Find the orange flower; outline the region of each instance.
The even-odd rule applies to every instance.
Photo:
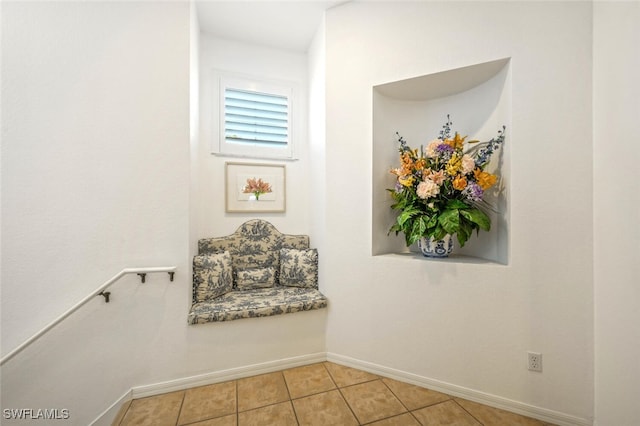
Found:
[[[411,174],[412,171],[414,166],[414,159],[412,158],[412,154],[409,152],[405,152],[401,154],[401,164],[402,174]]]
[[[464,142],[467,137],[467,136],[461,137],[458,132],[456,132],[454,138],[455,139],[448,139],[444,142],[456,150],[462,150],[464,143]]]
[[[461,191],[465,189],[467,185],[467,179],[462,175],[458,175],[453,181],[453,185],[454,189],[459,190]]]
[[[423,158],[419,158],[415,163],[414,165],[416,170],[424,170],[426,167],[426,160]]]
[[[480,187],[484,190],[488,189],[495,184],[497,180],[497,176],[483,171],[478,168],[474,170],[474,176],[476,181]]]
[[[260,195],[267,193],[271,193],[272,191],[271,185],[267,182],[264,181],[260,178],[256,179],[255,177],[253,178],[248,178],[247,183],[243,189],[243,193],[253,193],[258,200]]]

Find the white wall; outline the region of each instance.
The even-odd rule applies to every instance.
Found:
[[[215,222],[224,215],[219,197],[202,199],[213,184],[197,180],[208,164],[200,164],[197,117],[189,116],[191,94],[193,102],[197,83],[188,81],[197,74],[198,56],[189,40],[194,31],[189,3],[177,2],[61,2],[17,3],[2,3],[2,352],[3,356],[125,267],[178,265],[175,283],[170,283],[166,275],[150,275],[143,286],[135,276],[126,277],[113,286],[110,304],[97,297],[38,341],[2,366],[2,408],[68,408],[74,424],[89,424],[134,387],[166,383],[175,380],[323,352],[326,312],[322,311],[189,327],[186,320],[191,294],[191,260],[197,237],[222,235],[222,228],[235,228],[235,224]],[[281,226],[282,230],[304,233],[307,229],[308,208],[303,188],[291,196],[294,201],[286,216],[295,226]],[[210,210],[199,212],[198,205],[206,205]],[[292,177],[304,182],[304,173]],[[198,225],[206,222],[209,228],[203,231]]]
[[[640,21],[640,2],[619,3],[599,2],[594,5],[594,231],[595,325],[595,425],[636,425],[640,418],[638,399],[640,392],[640,322],[640,264],[640,231],[638,227],[640,216],[640,186],[637,176],[637,165],[640,161],[640,146],[637,141],[640,106],[640,88],[636,73],[640,66],[640,31],[637,26]]]
[[[309,146],[307,128],[307,55],[303,54],[221,39],[202,32],[200,39],[200,118],[200,142],[198,154],[198,174],[197,179],[199,183],[197,213],[200,221],[195,225],[200,238],[229,234],[245,221],[256,217],[256,213],[225,213],[225,162],[238,162],[270,164],[284,164],[286,168],[286,213],[259,214],[259,217],[268,220],[282,232],[292,234],[309,234],[309,218],[313,202],[313,195],[309,189]],[[295,143],[296,161],[285,161],[212,155],[212,148],[217,142],[219,133],[217,119],[218,109],[217,87],[214,81],[214,69],[271,80],[275,80],[296,83],[301,108],[293,112],[298,123]],[[311,244],[315,243],[311,235]]]
[[[131,5],[127,7],[98,3],[91,5],[54,3],[38,4],[6,3],[3,12],[3,185],[2,198],[3,220],[3,335],[4,351],[20,343],[59,313],[60,306],[70,306],[124,267],[184,263],[185,234],[188,156],[184,141],[187,136],[187,70],[181,61],[187,60],[187,22],[180,18],[184,5]],[[140,22],[146,12],[152,14],[148,22]]]
[[[315,245],[327,248],[325,243],[326,235],[326,208],[322,207],[326,205],[326,186],[324,186],[326,167],[326,63],[325,24],[323,19],[308,50],[309,100],[309,137],[310,177],[309,190],[311,194],[310,234],[314,236]],[[324,261],[319,261],[319,270],[320,284],[324,289]]]
[[[330,301],[327,346],[329,352],[541,408],[547,413],[560,412],[573,420],[588,423],[593,411],[593,340],[591,84],[591,5],[587,3],[409,3],[349,3],[330,10],[326,17],[326,168],[324,180],[327,235],[324,244],[325,290]],[[507,139],[511,154],[509,266],[473,264],[371,255],[372,86],[508,57],[511,57],[512,123]],[[544,373],[529,372],[526,367],[526,351],[542,352],[544,360]]]
[[[197,13],[196,3],[190,2],[190,61],[189,65],[190,77],[190,178],[190,202],[189,206],[190,234],[190,257],[196,254],[197,249],[198,229],[197,225],[204,220],[198,216],[199,211],[198,206],[200,183],[198,179],[199,171],[199,161],[200,115],[199,113],[200,93],[199,45],[200,31]]]
[[[52,332],[2,367],[2,408],[68,408],[76,424],[87,424],[131,387],[131,382],[149,375],[158,358],[152,355],[166,346],[167,324],[174,316],[183,321],[188,298],[188,81],[188,3],[123,3],[11,2],[3,4],[2,25],[2,155],[2,355],[7,353],[125,267],[177,265],[177,282],[169,284],[168,275],[149,276],[147,286],[140,286],[130,276],[113,285],[110,305],[98,297]]]

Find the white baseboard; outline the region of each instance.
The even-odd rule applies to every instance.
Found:
[[[95,419],[91,424],[91,426],[111,426],[118,415],[123,405],[133,399],[132,391],[129,390],[120,398],[115,402],[106,410]]]
[[[321,352],[272,361],[208,373],[144,386],[140,386],[132,388],[132,394],[134,399],[187,389],[193,387],[201,386],[233,380],[300,366],[326,361],[326,353]]]
[[[561,426],[590,426],[594,423],[589,419],[582,418],[516,401],[433,379],[345,356],[327,352],[327,361],[362,370],[381,376],[424,387],[450,395],[519,414]]]
[[[92,422],[90,426],[111,426],[118,415],[123,404],[134,399],[158,395],[165,393],[183,390],[195,387],[228,381],[310,364],[326,361],[327,357],[325,352],[321,352],[272,361],[224,370],[162,382],[154,384],[134,387],[126,393]]]
[[[151,396],[201,386],[228,381],[310,364],[327,361],[362,370],[381,376],[424,387],[454,396],[530,417],[561,426],[592,426],[593,422],[589,419],[582,418],[516,401],[399,370],[342,355],[331,353],[320,352],[224,370],[132,388],[94,421],[91,426],[108,426],[115,419],[121,406],[129,400]]]

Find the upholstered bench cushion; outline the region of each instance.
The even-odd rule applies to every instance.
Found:
[[[193,304],[188,316],[189,325],[246,318],[269,316],[323,308],[327,307],[327,299],[318,291],[318,251],[309,247],[309,237],[305,235],[294,235],[282,234],[269,222],[259,219],[253,219],[242,224],[233,234],[222,237],[199,239],[198,244],[198,262],[194,262],[194,289]],[[200,261],[218,258],[222,252],[226,261],[223,275],[217,271],[218,263]],[[228,264],[228,254],[231,262],[233,288],[229,289]],[[224,278],[222,286],[220,276]]]
[[[193,304],[188,316],[188,324],[200,324],[209,322],[226,321],[239,319],[269,316],[323,308],[327,307],[327,299],[317,289],[311,288],[287,287],[275,287],[273,288],[258,289],[243,291],[232,291],[213,300]]]

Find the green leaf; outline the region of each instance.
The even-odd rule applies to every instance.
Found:
[[[409,209],[404,211],[399,215],[397,219],[397,223],[401,226],[403,226],[408,220],[412,219],[412,217],[419,213],[420,213],[420,211],[416,209]]]
[[[438,222],[442,227],[448,234],[454,234],[458,231],[460,224],[460,217],[457,209],[452,210],[445,210],[438,218]]]
[[[397,223],[390,227],[387,235],[388,235],[392,232],[395,232],[396,236],[401,230],[401,229]]]
[[[436,240],[443,239],[446,234],[447,236],[448,232],[439,225],[435,228],[435,230],[431,236]]]
[[[491,223],[490,224],[490,219],[485,213],[478,209],[469,209],[467,210],[461,210],[460,213],[464,218],[472,222],[478,226],[481,230],[489,231]]]
[[[410,232],[412,234],[412,238],[414,235],[416,238],[414,242],[418,240],[419,238],[423,236],[426,230],[426,225],[424,221],[422,220],[416,220],[413,224],[412,228]]]
[[[468,222],[462,221],[461,222],[459,229],[457,233],[457,238],[460,245],[462,247],[464,246],[466,242],[469,238],[473,230],[473,228]]]
[[[471,207],[462,201],[455,199],[453,199],[448,201],[445,208],[446,210],[461,209],[469,209],[467,208]]]

